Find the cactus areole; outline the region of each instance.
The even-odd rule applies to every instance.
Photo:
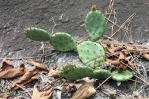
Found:
[[[96,6],[94,5],[91,10],[87,15],[85,19],[85,27],[88,34],[90,40],[93,41],[97,41],[105,32],[106,26],[106,22],[104,17],[100,11],[96,10]]]

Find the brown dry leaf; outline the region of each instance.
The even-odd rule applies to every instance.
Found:
[[[11,69],[5,70],[1,70],[0,73],[0,78],[12,78],[23,75],[24,73],[25,75],[26,70],[24,64],[21,64],[19,67]]]
[[[51,68],[49,73],[48,74],[49,77],[59,77],[58,72],[60,71],[56,70],[55,70]]]
[[[33,60],[29,60],[26,62],[32,65],[37,66],[38,69],[48,70],[47,67],[49,66],[41,62]]]
[[[119,59],[124,59],[125,57],[125,56],[121,51],[119,54]]]
[[[34,86],[32,98],[30,99],[49,99],[51,97],[52,93],[52,91],[50,90],[46,92],[39,92],[36,86]]]
[[[143,57],[147,60],[149,61],[149,54],[143,54]]]
[[[123,65],[127,65],[128,66],[133,70],[137,69],[136,68],[136,67],[132,62],[125,58],[123,59],[120,60],[120,61]]]
[[[87,83],[87,82],[83,84],[75,93],[72,97],[71,99],[86,99],[92,95],[96,93],[96,89],[95,91],[93,84],[95,84],[93,82],[89,83]]]
[[[26,71],[26,73],[21,77],[19,79],[17,82],[17,83],[21,83],[30,79],[37,73],[37,68],[38,67],[34,66],[33,67]]]
[[[17,88],[16,89],[16,84],[23,85],[28,83],[32,81],[33,80],[37,79],[37,77],[35,77],[35,75],[37,72],[37,68],[38,67],[34,66],[33,67],[26,71],[26,73],[15,82],[13,84],[11,88],[12,90],[16,90]]]
[[[19,88],[24,88],[26,84],[27,84],[34,80],[39,80],[39,77],[38,76],[34,76],[29,80],[25,81],[19,84],[18,83],[14,83],[11,87],[11,90],[17,90]]]
[[[106,59],[106,62],[109,63],[111,64],[109,65],[114,65],[115,66],[120,65],[120,62],[118,60],[114,60]]]
[[[1,69],[4,70],[8,70],[14,68],[14,66],[8,63],[8,61],[4,59],[2,65]]]

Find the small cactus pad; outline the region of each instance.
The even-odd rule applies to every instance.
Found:
[[[93,73],[92,77],[98,79],[104,79],[108,78],[111,74],[111,72],[107,70],[103,69],[97,69],[99,70],[94,70]]]
[[[85,77],[91,77],[91,76],[93,72],[91,68],[86,66],[80,66],[76,67],[75,65],[68,64],[70,65],[66,65],[66,66],[62,68],[61,72],[59,74],[60,76],[64,76],[66,79],[73,80],[81,79]]]
[[[120,82],[127,81],[133,77],[133,75],[131,71],[127,70],[116,70],[112,72],[113,76],[112,75],[112,79]]]
[[[25,36],[31,39],[31,40],[40,41],[49,41],[50,40],[50,36],[47,31],[44,30],[39,28],[28,28],[24,31],[26,31],[25,35],[27,35]]]
[[[100,66],[104,61],[104,57],[105,53],[103,47],[98,43],[90,41],[85,41],[83,42],[77,46],[77,52],[78,50],[79,57],[83,63],[87,66],[94,67],[92,68]]]
[[[58,33],[53,34],[50,39],[50,42],[51,44],[56,50],[64,52],[66,51],[70,51],[75,49],[76,45],[76,43],[71,36],[72,35],[70,35],[67,33],[62,32],[58,32]]]
[[[89,38],[91,41],[95,41],[99,39],[105,32],[106,28],[106,22],[104,17],[100,11],[96,10],[96,7],[93,6],[92,9],[87,15],[85,19],[85,27],[88,34]]]

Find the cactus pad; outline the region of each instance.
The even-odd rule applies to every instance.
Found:
[[[47,31],[44,30],[39,28],[28,28],[24,31],[26,31],[25,35],[27,35],[25,36],[31,39],[31,40],[40,41],[49,41],[50,40],[50,36]]]
[[[75,65],[68,64],[70,65],[66,65],[66,66],[62,68],[61,72],[59,74],[60,76],[64,76],[66,78],[70,80],[74,80],[81,79],[85,77],[91,77],[91,76],[93,72],[91,68],[86,66],[80,66],[76,67]]]
[[[91,41],[95,41],[99,39],[105,32],[106,28],[106,22],[104,17],[100,11],[96,10],[96,7],[93,7],[92,9],[87,15],[85,19],[85,27],[88,34],[89,38]]]
[[[66,51],[70,51],[75,49],[76,45],[76,44],[72,37],[70,37],[72,36],[67,33],[62,32],[58,32],[58,33],[53,34],[50,39],[50,42],[51,44],[56,50],[64,52]]]
[[[133,77],[133,75],[131,71],[127,70],[116,70],[112,72],[113,76],[112,75],[112,79],[120,82],[127,81]]]
[[[77,46],[77,50],[79,55],[79,57],[83,63],[87,66],[93,67],[97,67],[101,65],[104,61],[104,57],[105,53],[103,47],[98,43],[90,41],[85,41],[83,42]]]
[[[111,74],[111,72],[107,70],[103,69],[98,69],[100,70],[94,70],[93,73],[92,77],[98,79],[104,79],[108,78]]]

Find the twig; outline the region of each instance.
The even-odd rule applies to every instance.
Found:
[[[97,90],[99,88],[108,80],[113,76],[113,74],[111,75],[100,84],[99,85],[96,89]]]
[[[112,23],[114,25],[124,31],[127,31],[127,29],[123,28],[125,27],[121,28],[120,27],[120,26],[116,24],[114,23],[116,22],[114,22],[109,19],[105,17],[106,20],[108,20],[108,22]]]
[[[115,0],[110,0],[110,4],[109,5],[108,10],[110,10],[110,13],[107,15],[109,15],[107,19],[109,20],[112,14],[114,7],[113,9],[114,1]],[[108,22],[107,20],[106,24]]]
[[[16,83],[15,85],[23,90],[31,97],[31,95],[29,91],[20,85]],[[11,80],[10,83],[13,83]]]
[[[111,37],[113,37],[117,32],[121,30],[121,28],[123,28],[124,27],[126,23],[130,22],[134,17],[136,14],[137,13],[133,13],[125,22],[121,25],[117,31],[113,34],[112,35]],[[128,31],[127,28],[126,31]]]
[[[52,16],[52,20],[54,24],[54,25],[52,29],[52,35],[54,33],[54,29],[57,25],[55,22],[54,18]]]
[[[27,92],[27,94],[31,97],[32,96],[28,90],[27,90],[23,87],[18,84],[16,84],[16,86],[22,89],[26,92]]]
[[[21,58],[0,58],[0,60],[6,59],[7,60],[16,60],[29,59],[33,59],[35,57],[23,57]]]
[[[149,82],[147,82],[142,79],[136,75],[134,75],[135,77],[139,79],[145,83],[147,84],[145,85],[149,85]]]

